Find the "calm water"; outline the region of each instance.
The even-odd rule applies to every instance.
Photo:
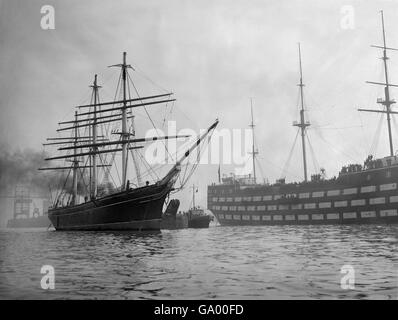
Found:
[[[398,226],[266,226],[262,227],[214,227],[198,230],[190,229],[141,234],[125,232],[60,232],[40,230],[0,230],[0,298],[35,299],[178,299],[345,299],[398,299]],[[42,265],[52,265],[55,269],[55,290],[40,289],[40,269]],[[355,290],[344,290],[340,288],[341,270],[342,265],[352,265],[355,271]]]

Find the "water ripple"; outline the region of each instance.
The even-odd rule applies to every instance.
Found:
[[[188,229],[147,233],[113,232],[60,232],[40,230],[0,230],[0,298],[5,299],[220,299],[398,299],[398,226],[270,226],[266,227],[215,227],[200,230]],[[40,267],[46,263],[55,267],[55,290],[40,289]],[[355,270],[355,290],[343,290],[340,286],[342,265],[352,265]]]

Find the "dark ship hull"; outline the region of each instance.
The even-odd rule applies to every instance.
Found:
[[[166,198],[173,186],[172,182],[152,185],[118,193],[81,204],[62,208],[49,209],[49,217],[56,230],[131,230],[135,231],[154,230],[160,230],[163,206]]]
[[[209,215],[208,217],[207,215],[205,216],[197,216],[191,217],[188,221],[188,228],[209,228],[209,224],[211,219]]]
[[[347,173],[340,173],[338,178],[330,180],[323,180],[304,183],[299,183],[267,185],[244,185],[232,180],[228,183],[208,186],[208,207],[216,216],[221,225],[296,225],[319,224],[372,224],[398,223],[398,157],[389,157],[382,159],[383,164],[379,167]]]
[[[43,215],[43,216],[27,218],[19,219],[14,218],[7,221],[7,228],[47,228],[52,225],[51,224],[50,220],[48,219],[47,215]]]

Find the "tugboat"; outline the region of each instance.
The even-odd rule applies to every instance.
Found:
[[[136,159],[144,156],[137,151],[145,147],[141,143],[174,139],[185,138],[189,136],[161,136],[137,138],[133,112],[136,108],[173,102],[170,92],[149,96],[140,96],[128,70],[134,68],[126,62],[126,55],[124,51],[122,63],[111,66],[121,68],[116,97],[122,97],[110,102],[99,102],[99,86],[95,74],[92,90],[91,104],[77,106],[78,109],[89,110],[85,112],[76,112],[73,120],[60,122],[61,127],[58,132],[71,130],[71,136],[50,138],[51,145],[60,145],[59,151],[67,151],[63,155],[47,158],[46,160],[72,160],[69,166],[65,165],[51,168],[41,168],[41,170],[66,170],[68,174],[59,180],[62,188],[58,193],[52,206],[48,211],[48,216],[56,230],[160,230],[164,203],[169,194],[175,190],[174,185],[180,173],[182,164],[196,148],[209,139],[218,123],[218,119],[202,134],[191,145],[174,163],[167,173],[160,177],[153,165],[145,162],[146,169],[153,175],[151,181],[142,182],[139,168]],[[136,184],[130,183],[128,176],[129,153],[136,175]],[[121,167],[115,169],[115,156],[121,152]],[[113,167],[113,173],[121,182],[119,186],[115,186],[114,178],[110,172]],[[100,169],[104,169],[102,184],[99,184]],[[130,96],[130,92],[135,92],[135,97]],[[153,126],[153,122],[147,112],[146,113]],[[111,121],[117,126],[110,127]],[[111,175],[113,183],[108,179]]]
[[[204,210],[198,206],[195,205],[195,194],[198,190],[194,187],[196,186],[194,184],[192,188],[193,197],[192,202],[192,206],[188,211],[186,214],[188,217],[188,228],[208,228],[210,223],[213,219],[210,215],[206,214]]]
[[[309,224],[369,224],[398,223],[398,156],[394,154],[391,126],[391,115],[398,113],[390,108],[395,102],[390,95],[390,88],[398,86],[389,83],[387,64],[387,50],[398,50],[388,47],[386,43],[383,12],[381,11],[383,46],[371,46],[383,50],[384,76],[384,82],[367,82],[384,87],[384,97],[376,100],[384,108],[380,110],[357,109],[363,111],[381,113],[386,115],[388,130],[390,155],[376,160],[373,155],[369,155],[363,164],[351,164],[342,168],[337,177],[326,179],[324,172],[312,175],[308,180],[306,153],[306,130],[310,123],[305,120],[305,114],[303,94],[303,80],[301,62],[301,52],[299,44],[299,56],[300,78],[299,86],[301,102],[300,120],[292,125],[298,127],[297,136],[301,135],[304,175],[304,181],[298,182],[286,183],[284,176],[273,184],[263,183],[257,183],[255,168],[255,158],[254,137],[252,150],[253,162],[253,175],[238,177],[234,176],[221,178],[220,169],[218,175],[219,183],[208,186],[208,207],[216,216],[221,225],[285,225],[296,224],[300,225]],[[254,134],[253,112],[251,126]]]

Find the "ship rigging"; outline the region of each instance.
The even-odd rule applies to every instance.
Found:
[[[363,112],[382,113],[386,114],[386,117],[388,130],[389,146],[390,156],[394,156],[394,152],[392,135],[391,122],[391,114],[397,114],[398,112],[391,110],[391,106],[397,102],[393,99],[391,99],[390,91],[390,87],[398,87],[396,84],[392,84],[389,82],[388,63],[389,58],[387,55],[387,50],[398,51],[396,48],[387,47],[386,42],[386,37],[383,10],[380,11],[381,17],[383,42],[383,46],[375,45],[371,45],[371,47],[382,49],[383,53],[382,60],[383,60],[384,82],[367,81],[367,83],[377,85],[384,86],[384,98],[378,98],[377,103],[384,106],[384,110],[380,110],[368,109],[359,108],[358,111]]]
[[[49,217],[56,229],[63,230],[115,230],[125,229],[132,230],[159,230],[163,206],[170,193],[176,191],[175,183],[180,174],[182,165],[195,149],[201,148],[209,140],[214,129],[218,123],[218,119],[201,135],[194,139],[189,148],[182,153],[177,154],[174,164],[161,178],[156,172],[155,167],[146,161],[142,154],[136,152],[144,147],[145,142],[162,142],[167,151],[165,140],[174,139],[188,139],[187,135],[136,137],[133,109],[140,107],[144,108],[154,128],[157,129],[145,108],[149,106],[169,103],[175,101],[170,92],[148,96],[140,96],[128,72],[133,67],[126,63],[126,53],[123,52],[123,63],[110,66],[122,68],[116,92],[120,88],[121,99],[110,102],[100,102],[99,91],[100,87],[96,74],[91,87],[91,104],[76,106],[78,110],[88,108],[88,111],[81,112],[75,111],[74,120],[60,122],[58,132],[69,131],[73,134],[69,137],[49,138],[45,145],[58,146],[58,151],[67,152],[61,155],[49,157],[44,160],[53,161],[61,160],[71,162],[71,166],[60,166],[43,168],[39,170],[67,170],[68,174],[60,180],[62,184],[52,206],[49,211]],[[111,169],[119,176],[114,157],[121,152],[121,170],[120,185],[116,188]],[[128,177],[129,158],[132,159],[136,176],[136,182],[133,186]],[[141,159],[147,170],[143,176],[136,157]],[[132,98],[130,92],[130,81],[138,97]],[[99,169],[104,169],[102,183],[99,183]],[[152,181],[147,180],[144,185],[141,178],[152,175]],[[192,172],[181,183],[181,188],[186,183]],[[72,173],[72,183],[68,185],[70,173]],[[82,203],[79,195],[86,194]],[[111,131],[110,123],[117,124]],[[121,123],[121,132],[117,127]],[[79,130],[84,130],[83,136]],[[110,139],[116,135],[117,139]]]

